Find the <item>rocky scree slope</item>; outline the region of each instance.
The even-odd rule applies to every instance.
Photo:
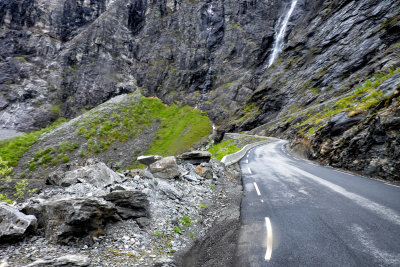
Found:
[[[210,238],[209,230],[217,224],[226,228],[226,222],[234,223],[237,230],[239,225],[239,209],[241,196],[240,173],[236,169],[228,170],[217,160],[210,160],[210,155],[199,157],[199,152],[183,154],[179,166],[176,158],[172,156],[160,159],[150,164],[148,168],[125,171],[121,173],[115,173],[103,163],[89,158],[84,166],[72,165],[71,170],[48,177],[49,186],[24,202],[17,205],[0,204],[0,257],[2,261],[13,266],[58,266],[62,265],[75,266],[174,266],[181,261],[187,250],[193,243]],[[234,245],[227,255],[233,255]],[[195,160],[197,165],[190,164]]]

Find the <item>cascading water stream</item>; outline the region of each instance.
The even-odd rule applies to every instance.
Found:
[[[276,31],[275,34],[276,37],[274,42],[273,49],[272,53],[269,59],[268,66],[269,67],[273,64],[276,59],[283,49],[284,42],[284,38],[286,33],[287,27],[287,25],[292,14],[294,10],[298,0],[293,0],[291,4],[290,8],[288,12],[285,16],[280,27],[279,26],[279,31]]]

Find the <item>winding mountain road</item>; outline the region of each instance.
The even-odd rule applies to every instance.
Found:
[[[400,266],[400,187],[329,168],[315,165],[307,161],[296,159],[285,150],[286,141],[280,141],[253,148],[240,162],[243,175],[243,187],[244,193],[241,209],[241,217],[242,225],[238,244],[236,266],[388,266]]]

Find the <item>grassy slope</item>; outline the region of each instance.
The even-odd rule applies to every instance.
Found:
[[[39,138],[43,133],[47,133],[54,129],[66,120],[64,119],[59,119],[54,123],[50,126],[44,129],[37,131],[33,131],[13,138],[0,141],[0,158],[7,162],[7,166],[17,166],[19,159],[33,144],[37,142]]]
[[[86,158],[102,154],[103,158],[107,157],[112,159],[116,150],[121,152],[130,141],[143,137],[142,132],[157,124],[161,126],[154,128],[156,132],[154,140],[136,141],[147,144],[147,150],[139,151],[140,154],[152,154],[169,155],[178,154],[190,149],[194,144],[211,133],[211,124],[207,116],[203,115],[200,111],[187,106],[182,107],[174,105],[168,106],[156,98],[138,97],[137,93],[126,96],[123,102],[106,104],[104,109],[94,109],[84,116],[75,120],[67,125],[66,130],[61,131],[55,139],[56,135],[49,134],[45,139],[38,142],[39,137],[44,133],[51,132],[58,124],[42,130],[28,133],[15,138],[0,142],[0,157],[11,166],[16,166],[23,155],[28,151],[30,156],[25,158],[23,163],[28,173],[53,167],[75,159],[82,160]],[[123,156],[129,158],[134,162],[133,154],[124,154]]]
[[[241,134],[236,134],[232,136],[228,136],[228,134],[226,134],[223,141],[210,147],[208,151],[211,153],[213,158],[218,158],[216,159],[220,160],[226,155],[232,154],[237,152],[242,149],[245,145],[265,140],[265,138],[262,138],[249,135]]]

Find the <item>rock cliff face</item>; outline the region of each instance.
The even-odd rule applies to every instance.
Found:
[[[235,0],[164,0],[160,1],[134,0],[0,0],[0,126],[28,130],[46,125],[60,116],[73,117],[86,109],[90,109],[114,96],[140,89],[146,96],[157,96],[167,103],[185,103],[207,111],[211,119],[225,131],[242,131],[256,128],[254,132],[294,138],[299,129],[296,124],[306,120],[306,116],[297,114],[302,110],[311,109],[352,93],[360,83],[377,74],[400,66],[400,3],[396,0],[328,0],[298,0],[289,20],[282,52],[269,68],[268,61],[280,23],[293,1]],[[297,117],[289,121],[288,116]]]
[[[246,101],[254,86],[241,84],[245,76],[248,82],[252,75],[246,72],[263,64],[273,41],[274,24],[286,2],[278,1],[169,1],[122,0],[108,1],[22,0],[0,1],[0,23],[1,27],[0,48],[1,59],[0,74],[1,93],[0,103],[1,113],[0,125],[25,130],[42,126],[59,116],[73,116],[85,109],[89,109],[118,94],[134,91],[139,86],[146,95],[158,95],[166,102],[185,102],[211,111],[210,115],[217,121],[221,121]]]

